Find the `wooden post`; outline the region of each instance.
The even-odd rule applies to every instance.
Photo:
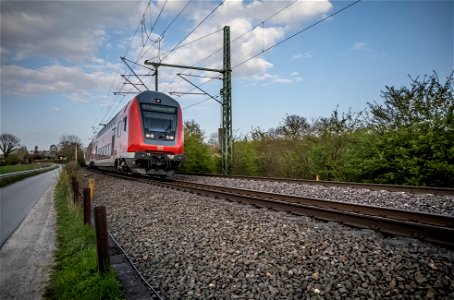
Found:
[[[108,243],[107,226],[106,217],[106,210],[105,206],[94,207],[95,220],[96,238],[97,245],[98,265],[98,271],[102,274],[106,273],[110,264],[109,252]]]
[[[84,224],[90,224],[90,193],[88,188],[84,188],[83,193],[84,214]]]
[[[73,200],[74,204],[76,204],[78,200],[79,184],[79,183],[76,179],[75,177],[72,177],[73,196]]]
[[[90,190],[90,200],[92,200],[94,195],[94,189],[95,183],[94,179],[90,178],[89,181],[88,186]]]

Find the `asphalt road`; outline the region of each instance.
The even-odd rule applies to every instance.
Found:
[[[60,169],[56,169],[45,173],[30,177],[7,186],[0,188],[0,207],[1,219],[0,234],[1,239],[0,247],[3,245],[27,215],[44,193],[57,179]]]

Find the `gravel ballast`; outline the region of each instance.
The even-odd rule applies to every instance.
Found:
[[[385,238],[372,230],[359,230],[333,223],[319,222],[309,218],[252,207],[141,183],[98,175],[85,171],[96,180],[93,205],[106,205],[109,229],[135,263],[146,279],[167,299],[454,299],[454,251],[412,239],[400,238]]]
[[[402,192],[396,192],[381,190],[373,190],[349,187],[344,187],[304,184],[302,183],[290,183],[271,181],[260,181],[244,179],[224,178],[205,176],[178,175],[173,178],[180,180],[197,183],[247,189],[282,194],[320,199],[334,200],[360,204],[399,209],[414,210],[439,214],[445,214],[454,215],[454,196],[427,194],[417,194]]]

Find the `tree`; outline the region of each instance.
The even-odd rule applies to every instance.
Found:
[[[369,103],[372,116],[371,122],[380,139],[379,149],[380,153],[377,159],[376,165],[379,172],[378,180],[382,182],[389,182],[401,184],[406,184],[440,186],[454,186],[454,77],[452,72],[446,79],[445,83],[440,83],[438,76],[435,72],[433,74],[422,79],[411,79],[410,87],[388,87],[381,93],[385,104]]]
[[[314,130],[318,136],[324,135],[337,136],[363,128],[365,125],[365,113],[364,111],[357,113],[351,111],[351,109],[346,113],[339,114],[338,108],[336,108],[329,117],[322,117],[316,120],[314,126]]]
[[[306,118],[296,115],[288,115],[283,119],[283,123],[277,128],[277,132],[285,137],[288,137],[292,139],[298,139],[310,133],[311,127]]]
[[[12,152],[8,156],[5,160],[6,164],[9,165],[17,164],[21,163],[22,164],[26,164],[30,163],[30,159],[28,151],[26,147],[27,146],[23,146],[19,148],[17,148]]]
[[[213,156],[210,152],[210,148],[209,145],[204,143],[204,131],[200,129],[200,125],[193,120],[184,122],[185,146],[185,153],[186,159],[180,169],[187,172],[204,173],[208,173],[213,172],[215,163]]]
[[[0,148],[2,151],[4,155],[5,160],[7,159],[9,154],[10,154],[19,146],[20,140],[20,139],[13,135],[11,134],[5,133],[0,135]]]
[[[75,160],[76,150],[77,152],[77,160],[79,163],[83,163],[84,159],[83,158],[82,143],[80,139],[80,138],[75,135],[64,135],[60,137],[58,145],[58,155],[65,157],[68,161],[73,161]]]

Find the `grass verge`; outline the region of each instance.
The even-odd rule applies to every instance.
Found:
[[[54,196],[56,201],[57,219],[57,239],[56,264],[52,272],[50,285],[47,287],[44,297],[48,299],[122,299],[124,298],[121,292],[121,287],[116,275],[112,269],[107,274],[103,275],[98,274],[97,267],[96,239],[94,230],[88,225],[83,225],[83,214],[80,205],[74,205],[72,201],[71,184],[71,176],[77,172],[75,166],[66,166],[60,177],[56,187]]]
[[[38,175],[49,171],[49,169],[45,169],[41,170],[43,168],[38,168],[34,167],[36,168],[30,168],[27,170],[36,170],[35,172],[26,174],[22,174],[15,176],[3,178],[0,179],[0,187],[3,187],[21,180],[30,177]],[[5,174],[15,172],[20,172],[15,170],[16,171],[6,172],[0,173],[1,174]],[[22,171],[26,171],[27,169],[23,170],[19,170]]]
[[[17,165],[12,165],[0,166],[0,174],[5,174],[15,172],[31,170],[48,166],[51,164],[15,164]]]

